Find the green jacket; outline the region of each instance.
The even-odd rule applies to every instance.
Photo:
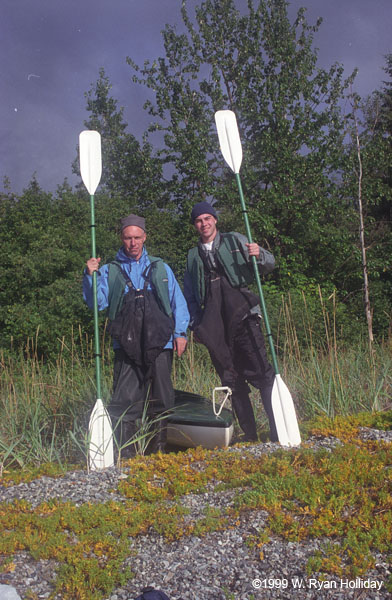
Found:
[[[235,288],[246,287],[254,281],[254,274],[251,262],[250,262],[246,245],[248,241],[245,236],[237,232],[222,233],[218,232],[213,244],[212,251],[214,258],[223,270],[231,286]],[[184,292],[192,318],[193,308],[197,309],[203,306],[206,290],[204,264],[199,251],[200,245],[189,251],[187,259],[187,268],[184,281]],[[260,247],[260,256],[258,260],[259,268],[262,274],[266,274],[272,271],[275,265],[274,256],[269,252]]]
[[[160,258],[149,256],[150,264],[145,273],[146,278],[151,281],[152,286],[155,292],[160,308],[167,316],[171,317],[172,313],[169,295],[167,274],[164,263]],[[121,262],[114,261],[109,264],[108,283],[109,290],[108,293],[108,317],[111,321],[115,318],[122,306],[124,295],[124,290],[126,286],[126,281],[121,269]]]

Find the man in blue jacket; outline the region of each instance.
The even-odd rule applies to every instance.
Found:
[[[113,344],[115,356],[114,361],[113,394],[108,409],[119,445],[124,448],[121,454],[125,457],[134,453],[134,446],[128,444],[137,432],[137,420],[141,418],[146,400],[152,403],[153,414],[157,415],[172,408],[174,404],[174,392],[171,380],[171,372],[173,348],[180,357],[186,348],[186,332],[189,321],[189,314],[185,299],[170,267],[160,259],[149,256],[144,246],[146,239],[145,218],[132,214],[121,220],[121,237],[122,245],[113,262],[100,267],[100,258],[89,258],[83,280],[83,294],[88,307],[93,308],[92,273],[97,270],[97,300],[99,310],[107,309],[114,334]],[[154,450],[164,451],[167,434],[164,424],[161,419],[154,441]],[[162,324],[168,324],[160,340],[156,341]],[[122,325],[129,326],[129,332],[121,331]]]
[[[278,441],[272,409],[271,397],[275,374],[268,360],[263,335],[260,328],[260,310],[257,297],[248,289],[248,285],[254,281],[254,275],[250,257],[255,255],[261,274],[267,274],[274,268],[275,262],[273,255],[255,243],[250,244],[245,236],[237,232],[220,233],[217,228],[217,215],[213,206],[207,202],[200,202],[194,206],[191,215],[191,221],[199,235],[199,245],[189,251],[184,282],[184,291],[191,317],[191,326],[197,340],[205,344],[208,350],[213,364],[221,380],[222,385],[232,388],[232,406],[247,441],[257,440],[256,424],[252,406],[249,396],[249,383],[260,391],[263,404],[269,420],[271,441]]]

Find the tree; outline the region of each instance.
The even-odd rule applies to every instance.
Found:
[[[360,137],[358,115],[357,117],[359,97],[354,96],[353,101],[353,141],[356,148],[357,160],[357,177],[358,189],[357,200],[359,220],[359,243],[361,251],[363,276],[364,304],[365,314],[367,322],[369,342],[371,346],[374,340],[373,331],[373,318],[370,300],[369,289],[368,264],[367,259],[367,249],[365,245],[364,205],[363,200],[363,166],[361,140]]]
[[[118,109],[116,100],[110,96],[111,85],[102,67],[99,72],[99,78],[86,94],[87,104],[87,110],[90,114],[89,119],[84,122],[86,129],[96,130],[101,134],[102,144],[102,176],[99,190],[105,193],[115,201],[111,203],[113,208],[119,207],[119,210],[114,210],[114,215],[118,213],[122,216],[132,210],[143,210],[156,202],[161,173],[159,161],[151,158],[151,147],[146,141],[141,145],[135,137],[127,131],[128,124],[123,120],[123,108]],[[74,172],[79,173],[79,159],[74,162]]]
[[[351,292],[356,296],[356,290],[363,291],[370,341],[372,337],[372,326],[379,333],[386,332],[391,325],[392,285],[392,172],[391,161],[392,119],[392,82],[384,82],[384,87],[363,101],[356,95],[352,94],[352,113],[348,117],[353,144],[349,151],[349,165],[351,169],[347,169],[348,188],[347,195],[354,197],[359,220],[359,241],[357,245],[362,255],[363,277],[359,278],[357,269],[352,270]],[[392,55],[388,55],[385,70],[392,77]]]
[[[343,119],[340,102],[351,80],[342,81],[343,67],[334,64],[329,70],[316,68],[317,54],[312,48],[313,40],[322,20],[311,26],[305,21],[305,9],[301,9],[292,24],[287,13],[287,2],[280,0],[249,0],[247,14],[241,14],[233,0],[205,0],[195,10],[195,17],[191,19],[184,0],[181,8],[185,33],[177,33],[174,27],[167,25],[163,33],[166,56],[139,67],[129,57],[128,61],[134,71],[134,80],[149,87],[156,96],[144,106],[155,120],[149,129],[150,136],[156,135],[161,146],[158,155],[168,176],[167,187],[170,202],[187,217],[191,204],[200,199],[213,196],[223,219],[228,225],[239,228],[242,220],[233,178],[224,167],[214,125],[214,111],[225,108],[233,109],[237,116],[244,148],[242,177],[255,239],[273,248],[279,260],[279,278],[285,285],[311,279],[336,285],[347,258],[351,242],[345,225],[352,206],[341,197],[339,185],[343,168]],[[180,245],[189,246],[189,230],[183,233]]]
[[[2,195],[1,202],[0,234],[2,238],[2,261],[0,267],[0,338],[2,349],[23,346],[29,338],[37,341],[36,348],[39,354],[48,356],[58,351],[59,341],[63,338],[69,343],[73,336],[72,327],[88,323],[90,318],[81,297],[81,275],[89,233],[89,220],[82,204],[66,184],[59,188],[57,196],[45,193],[34,179],[19,198],[10,194]]]
[[[384,81],[384,86],[381,91],[375,93],[380,101],[380,118],[376,125],[376,129],[382,131],[386,136],[390,143],[392,138],[392,52],[385,57],[386,63],[384,70],[390,78],[390,81]]]
[[[102,147],[102,177],[95,196],[97,252],[104,262],[113,259],[119,245],[119,220],[132,211],[147,217],[149,223],[160,225],[169,217],[160,213],[160,207],[165,205],[162,178],[161,160],[152,156],[152,148],[145,139],[142,144],[127,130],[128,126],[123,117],[123,108],[118,108],[117,101],[110,95],[111,85],[103,69],[100,69],[99,78],[86,94],[89,117],[84,124],[87,129],[100,131]],[[149,227],[149,245],[153,248],[160,245],[155,230]],[[80,184],[79,189],[81,202],[86,203],[86,192],[84,186]],[[79,156],[73,164],[74,172],[79,173]],[[165,239],[165,233],[161,232],[161,238]],[[177,256],[173,250],[169,255]]]

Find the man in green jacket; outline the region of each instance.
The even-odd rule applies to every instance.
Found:
[[[273,270],[275,263],[273,255],[255,243],[250,244],[245,236],[237,232],[220,233],[217,228],[217,215],[213,206],[207,202],[200,202],[194,206],[191,215],[191,221],[200,236],[198,246],[189,250],[184,283],[184,294],[187,301],[191,319],[190,325],[194,332],[197,341],[205,344],[223,385],[231,388],[233,409],[247,441],[257,441],[256,424],[252,405],[249,396],[249,383],[260,391],[262,401],[268,417],[271,441],[278,441],[271,403],[271,397],[275,374],[272,366],[268,361],[263,334],[260,328],[260,310],[257,297],[248,288],[254,277],[250,256],[255,256],[261,273],[266,274]]]

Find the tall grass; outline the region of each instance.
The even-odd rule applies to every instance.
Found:
[[[0,355],[0,471],[7,465],[41,464],[47,462],[64,463],[82,459],[75,440],[84,438],[90,412],[95,402],[95,376],[92,341],[78,331],[73,337],[74,341],[70,348],[59,340],[59,353],[55,362],[46,363],[37,356],[37,340],[27,340],[25,347],[16,352]],[[376,411],[390,409],[392,405],[392,338],[371,347],[364,338],[347,345],[341,331],[337,331],[335,312],[327,308],[320,292],[319,303],[322,325],[321,332],[319,319],[315,328],[314,313],[310,311],[304,295],[301,306],[293,307],[291,296],[281,296],[279,311],[272,324],[281,373],[292,394],[301,421],[320,415],[332,417],[338,414],[345,415],[363,411]],[[194,343],[191,335],[186,353],[179,359],[175,357],[173,365],[173,381],[175,388],[211,397],[213,388],[220,384],[205,347]],[[102,354],[102,389],[104,398],[109,399],[112,379],[112,351],[104,332],[101,344]],[[252,395],[260,429],[266,423],[257,392],[253,390]],[[334,297],[328,301],[334,305]]]
[[[87,427],[89,413],[95,401],[95,378],[92,341],[82,335],[80,330],[71,347],[66,346],[63,339],[59,341],[59,353],[55,362],[46,363],[37,355],[37,339],[28,339],[24,348],[10,353],[0,352],[0,474],[5,464],[24,466],[31,463],[38,464],[49,462],[65,463],[75,458],[75,445],[71,433],[78,435],[81,429]],[[103,337],[103,389],[106,398],[109,394],[111,373],[111,350]]]
[[[280,296],[280,306],[272,324],[274,342],[277,349],[279,370],[293,397],[300,420],[307,420],[322,415],[330,417],[353,414],[363,411],[368,412],[392,409],[392,338],[370,346],[367,339],[358,335],[355,341],[346,342],[344,330],[337,327],[336,300],[334,294],[328,298],[328,306],[319,288],[318,295],[317,320],[314,307],[309,308],[305,294],[294,303],[290,294]],[[211,397],[213,386],[219,385],[219,381],[211,365],[205,348],[191,342],[185,357],[175,364],[175,383],[177,387]],[[267,422],[257,390],[253,390],[251,396],[260,427],[266,426]]]
[[[320,291],[319,296],[323,327],[323,334],[315,336],[305,296],[303,294],[302,321],[300,325],[302,335],[300,340],[292,309],[290,296],[282,298],[281,313],[278,344],[280,348],[282,373],[287,380],[301,417],[307,419],[322,415],[333,417],[337,415],[348,415],[363,411],[373,412],[392,408],[392,339],[384,340],[377,344],[370,345],[368,338],[359,336],[355,342],[346,343],[343,333],[337,330],[334,293],[328,300],[332,305],[332,310],[327,306]]]

